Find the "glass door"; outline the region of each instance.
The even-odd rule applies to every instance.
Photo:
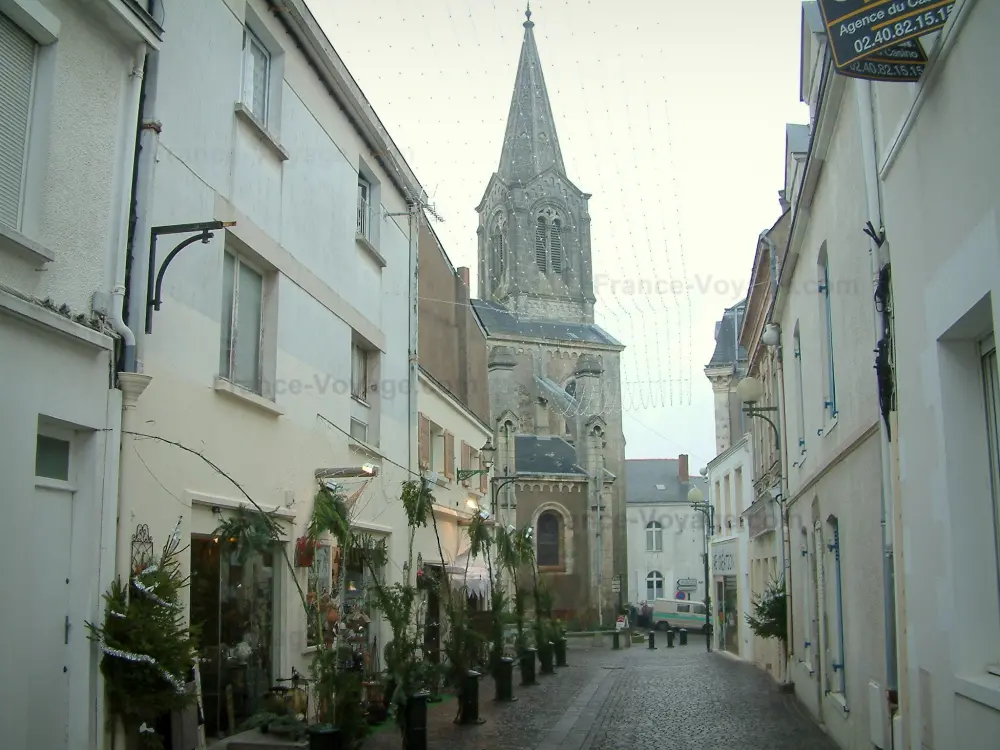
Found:
[[[259,710],[262,699],[273,683],[276,563],[272,554],[249,554],[242,560],[235,545],[216,537],[193,536],[191,548],[191,619],[200,629],[202,691],[205,711],[206,735],[213,738],[233,735],[247,719]]]

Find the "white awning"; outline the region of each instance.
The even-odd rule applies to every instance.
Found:
[[[478,558],[469,559],[469,551],[467,550],[456,558],[455,562],[447,566],[446,570],[449,574],[453,585],[458,586],[465,586],[470,594],[484,599],[490,594],[490,579],[488,566],[485,561]]]

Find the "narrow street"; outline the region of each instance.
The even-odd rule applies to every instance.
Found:
[[[487,720],[480,726],[462,727],[452,724],[457,704],[452,700],[430,707],[429,747],[456,750],[723,750],[832,750],[835,746],[796,704],[793,696],[779,693],[775,684],[757,668],[721,654],[705,652],[702,638],[693,637],[687,646],[667,649],[665,641],[651,652],[642,644],[618,651],[570,646],[568,668],[558,669],[555,676],[540,676],[537,687],[515,688],[516,702],[500,706],[493,702],[493,682],[484,678],[481,689],[481,717]],[[397,733],[389,731],[371,737],[365,750],[396,750],[401,744]]]

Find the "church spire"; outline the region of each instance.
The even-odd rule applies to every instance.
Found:
[[[525,29],[520,57],[502,150],[498,174],[508,184],[517,183],[526,184],[537,175],[552,167],[565,177],[565,169],[555,129],[554,120],[533,32],[534,24],[529,2],[525,14],[526,20],[523,24]]]

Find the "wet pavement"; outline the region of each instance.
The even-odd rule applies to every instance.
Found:
[[[615,651],[608,648],[590,648],[570,642],[567,668],[557,668],[555,675],[539,675],[537,686],[521,687],[515,669],[515,703],[495,704],[493,681],[484,677],[480,686],[480,716],[487,721],[477,726],[458,726],[453,723],[458,706],[454,699],[429,706],[428,750],[694,750],[837,750],[824,733],[815,725],[791,695],[779,692],[776,684],[758,668],[722,654],[706,652],[702,637],[692,637],[687,646],[668,649],[665,643],[652,652],[641,644]],[[400,750],[399,732],[388,729],[369,738],[364,750]]]

